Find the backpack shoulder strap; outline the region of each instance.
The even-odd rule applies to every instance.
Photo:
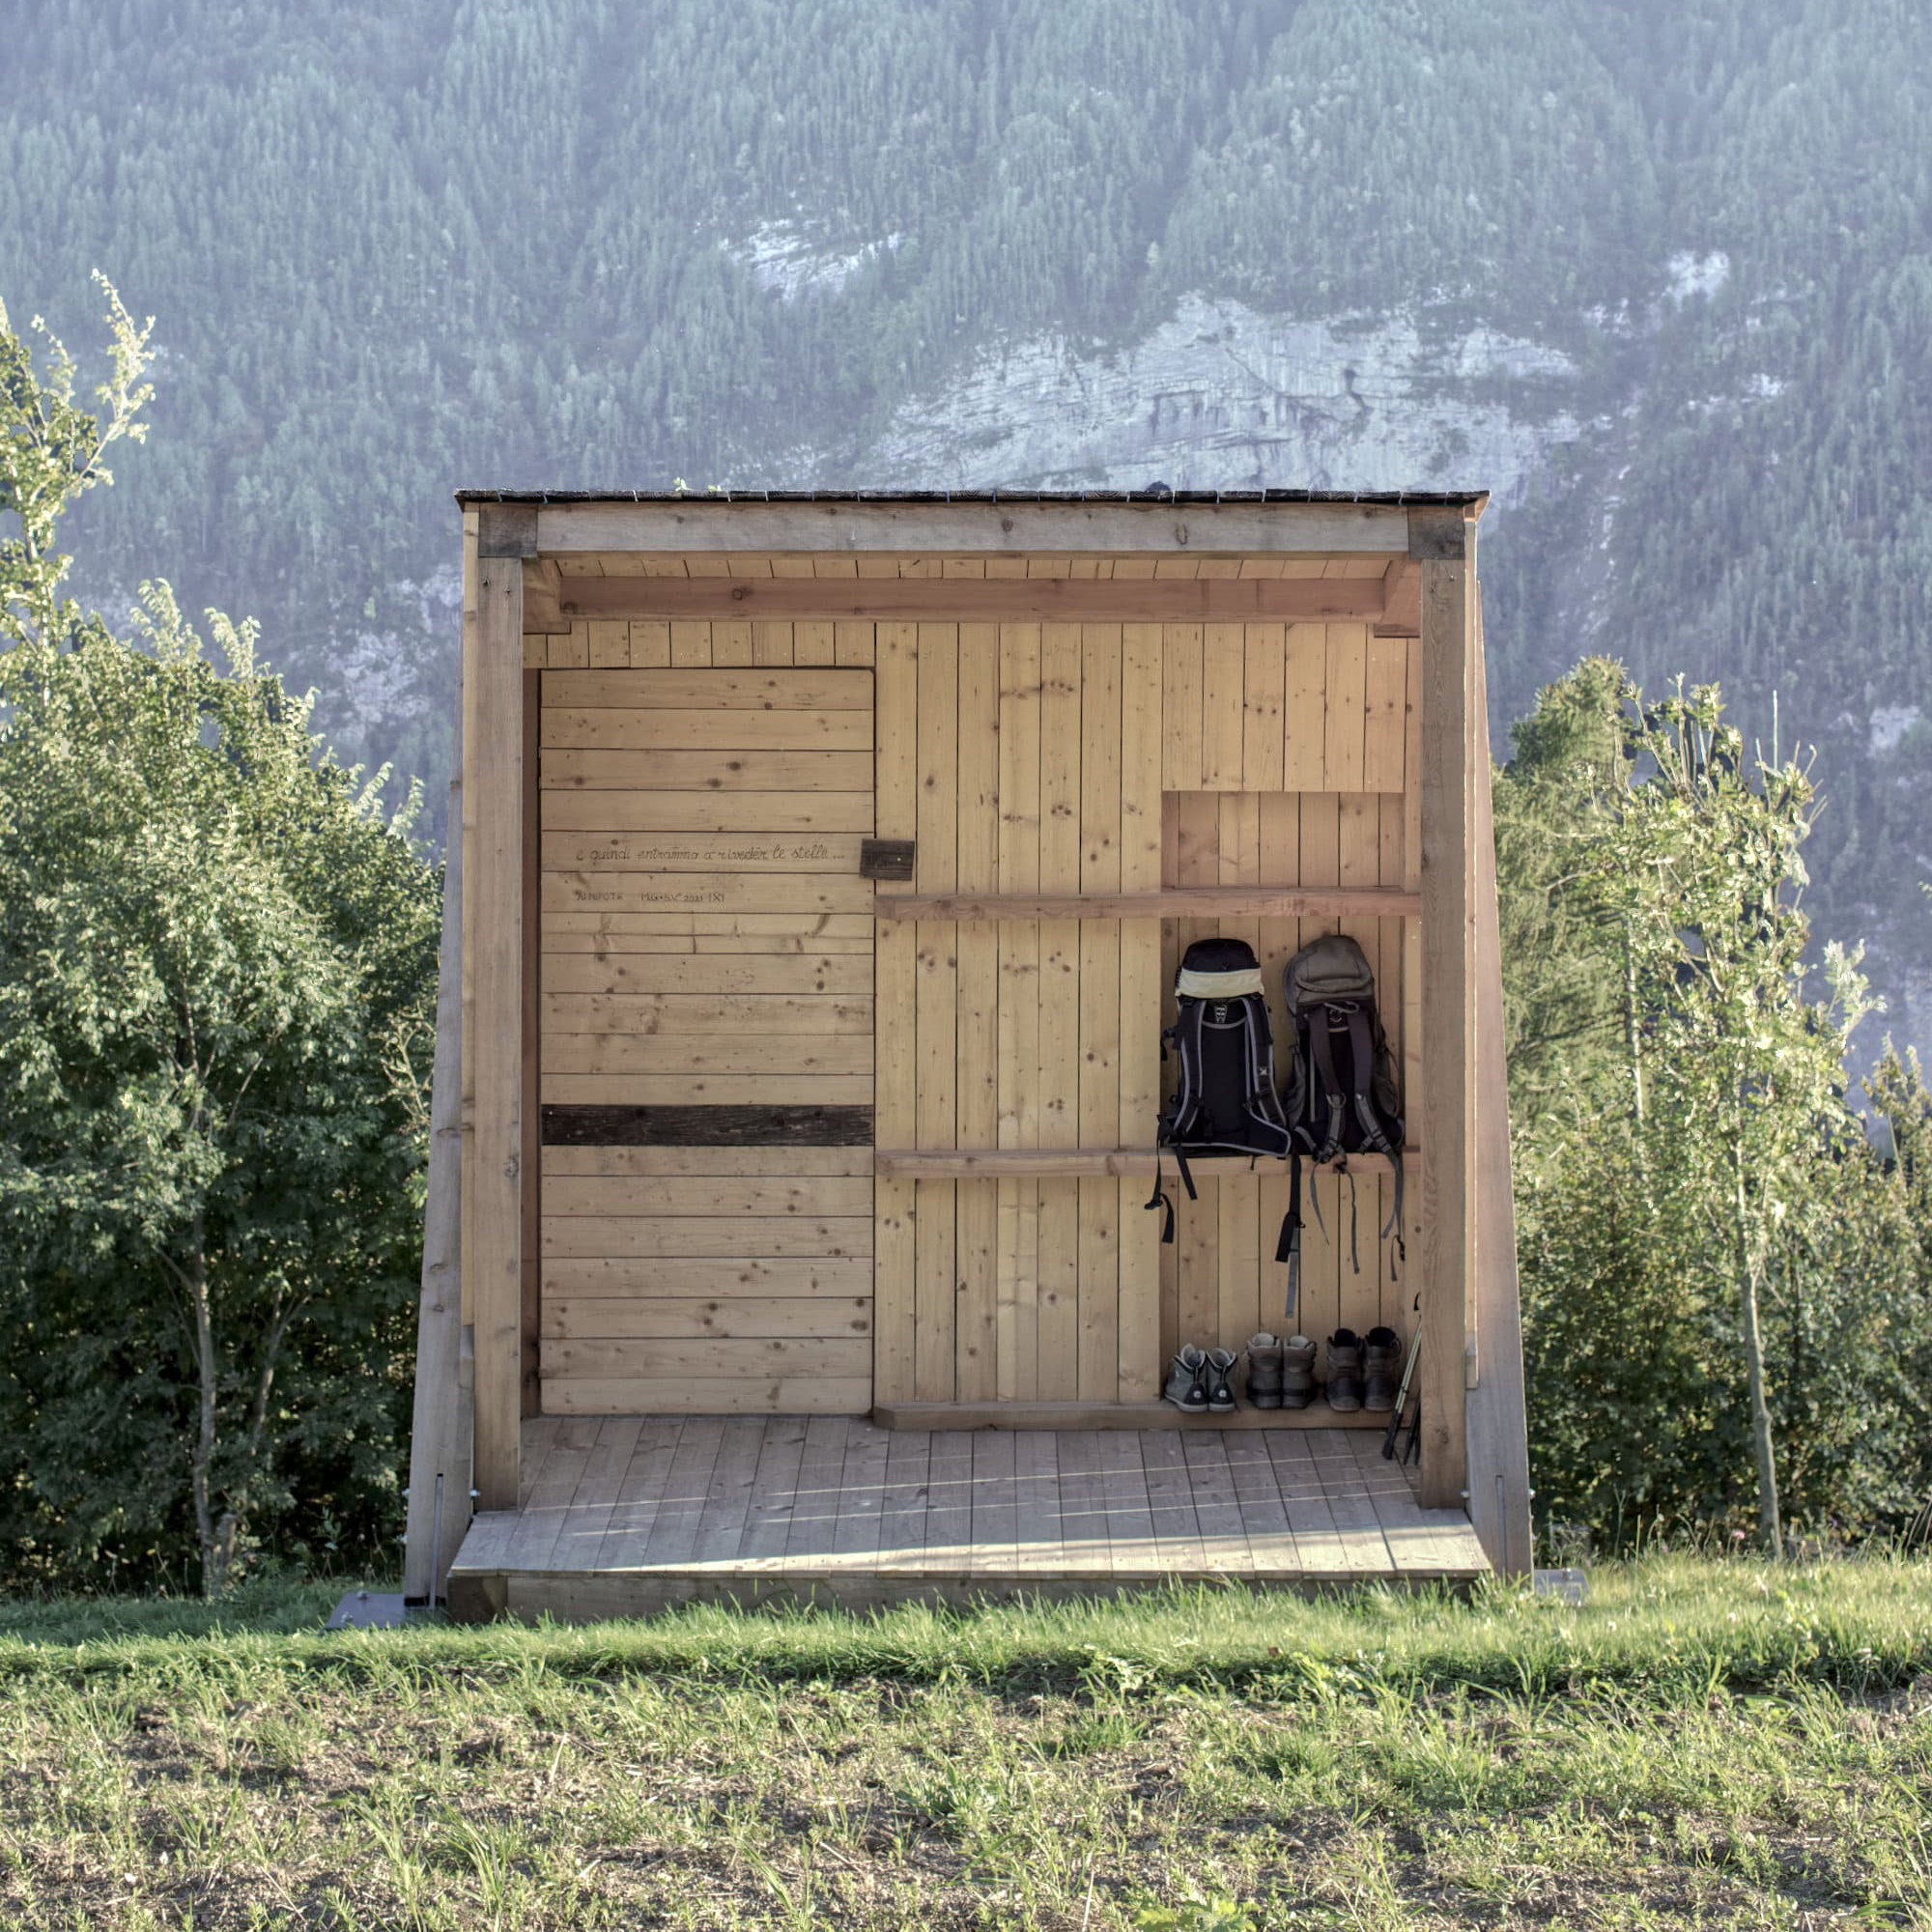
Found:
[[[1179,1064],[1179,1073],[1173,1104],[1160,1122],[1157,1145],[1184,1141],[1192,1127],[1202,1103],[1201,1084],[1203,1006],[1199,1000],[1184,997],[1178,1002],[1176,1024],[1171,1031]]]
[[[1317,1157],[1328,1157],[1339,1146],[1343,1117],[1349,1098],[1340,1092],[1334,1062],[1332,1038],[1334,1008],[1323,1003],[1311,1009],[1307,1017],[1311,1055],[1320,1078],[1321,1094],[1328,1108],[1328,1117]]]

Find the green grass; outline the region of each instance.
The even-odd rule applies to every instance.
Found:
[[[1932,1926],[1932,1568],[1886,1558],[1783,1569],[1668,1556],[1597,1573],[1587,1607],[1494,1589],[1468,1601],[1374,1591],[1314,1603],[1216,1592],[1159,1593],[1126,1604],[851,1616],[693,1610],[650,1624],[327,1634],[316,1628],[339,1590],[265,1586],[226,1606],[69,1601],[0,1608],[0,1923],[38,1927],[1165,1926]]]

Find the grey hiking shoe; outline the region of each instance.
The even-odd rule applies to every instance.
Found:
[[[1232,1384],[1232,1374],[1238,1360],[1234,1350],[1221,1349],[1207,1350],[1208,1378],[1208,1406],[1211,1411],[1219,1413],[1232,1412],[1237,1406]]]
[[[1174,1358],[1170,1374],[1163,1391],[1163,1398],[1186,1413],[1204,1413],[1208,1408],[1208,1361],[1203,1350],[1194,1345],[1184,1345]]]
[[[1360,1337],[1350,1329],[1344,1327],[1337,1330],[1329,1339],[1327,1345],[1328,1377],[1326,1390],[1328,1406],[1338,1412],[1357,1411],[1362,1407],[1363,1383],[1362,1377],[1363,1345]]]
[[[1364,1340],[1364,1383],[1363,1406],[1367,1410],[1386,1412],[1393,1409],[1399,1383],[1402,1344],[1397,1332],[1386,1326],[1378,1326],[1370,1330]]]
[[[1283,1406],[1301,1409],[1311,1405],[1316,1392],[1315,1366],[1317,1345],[1313,1340],[1297,1333],[1283,1344]]]
[[[1266,1332],[1259,1332],[1252,1337],[1247,1347],[1248,1365],[1246,1386],[1249,1400],[1258,1409],[1273,1409],[1283,1406],[1283,1346],[1279,1339]]]

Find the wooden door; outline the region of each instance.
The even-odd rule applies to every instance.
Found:
[[[873,997],[872,884],[861,875],[861,843],[873,829],[872,672],[856,668],[550,670],[543,673],[539,760],[541,851],[538,1082],[543,1112],[539,1362],[546,1413],[855,1412],[871,1405]]]

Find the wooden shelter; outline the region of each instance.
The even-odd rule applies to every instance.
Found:
[[[1529,1541],[1476,543],[1483,496],[1269,493],[1213,496],[464,496],[463,715],[432,1197],[411,1508],[410,1588],[466,1612],[639,1610],[695,1594],[890,1596],[1103,1587],[1179,1574],[1286,1582],[1526,1570]],[[1406,1093],[1406,1265],[1376,1238],[1393,1185],[1385,1159],[1315,1176],[1295,1326],[1420,1329],[1421,1461],[1407,1472],[1378,1456],[1381,1416],[1315,1407],[1193,1420],[1157,1401],[1175,1347],[1284,1330],[1274,1241],[1290,1184],[1282,1163],[1201,1162],[1172,1247],[1146,1210],[1177,954],[1202,933],[1239,935],[1262,956],[1282,1057],[1281,966],[1305,940],[1340,928],[1367,951]]]

